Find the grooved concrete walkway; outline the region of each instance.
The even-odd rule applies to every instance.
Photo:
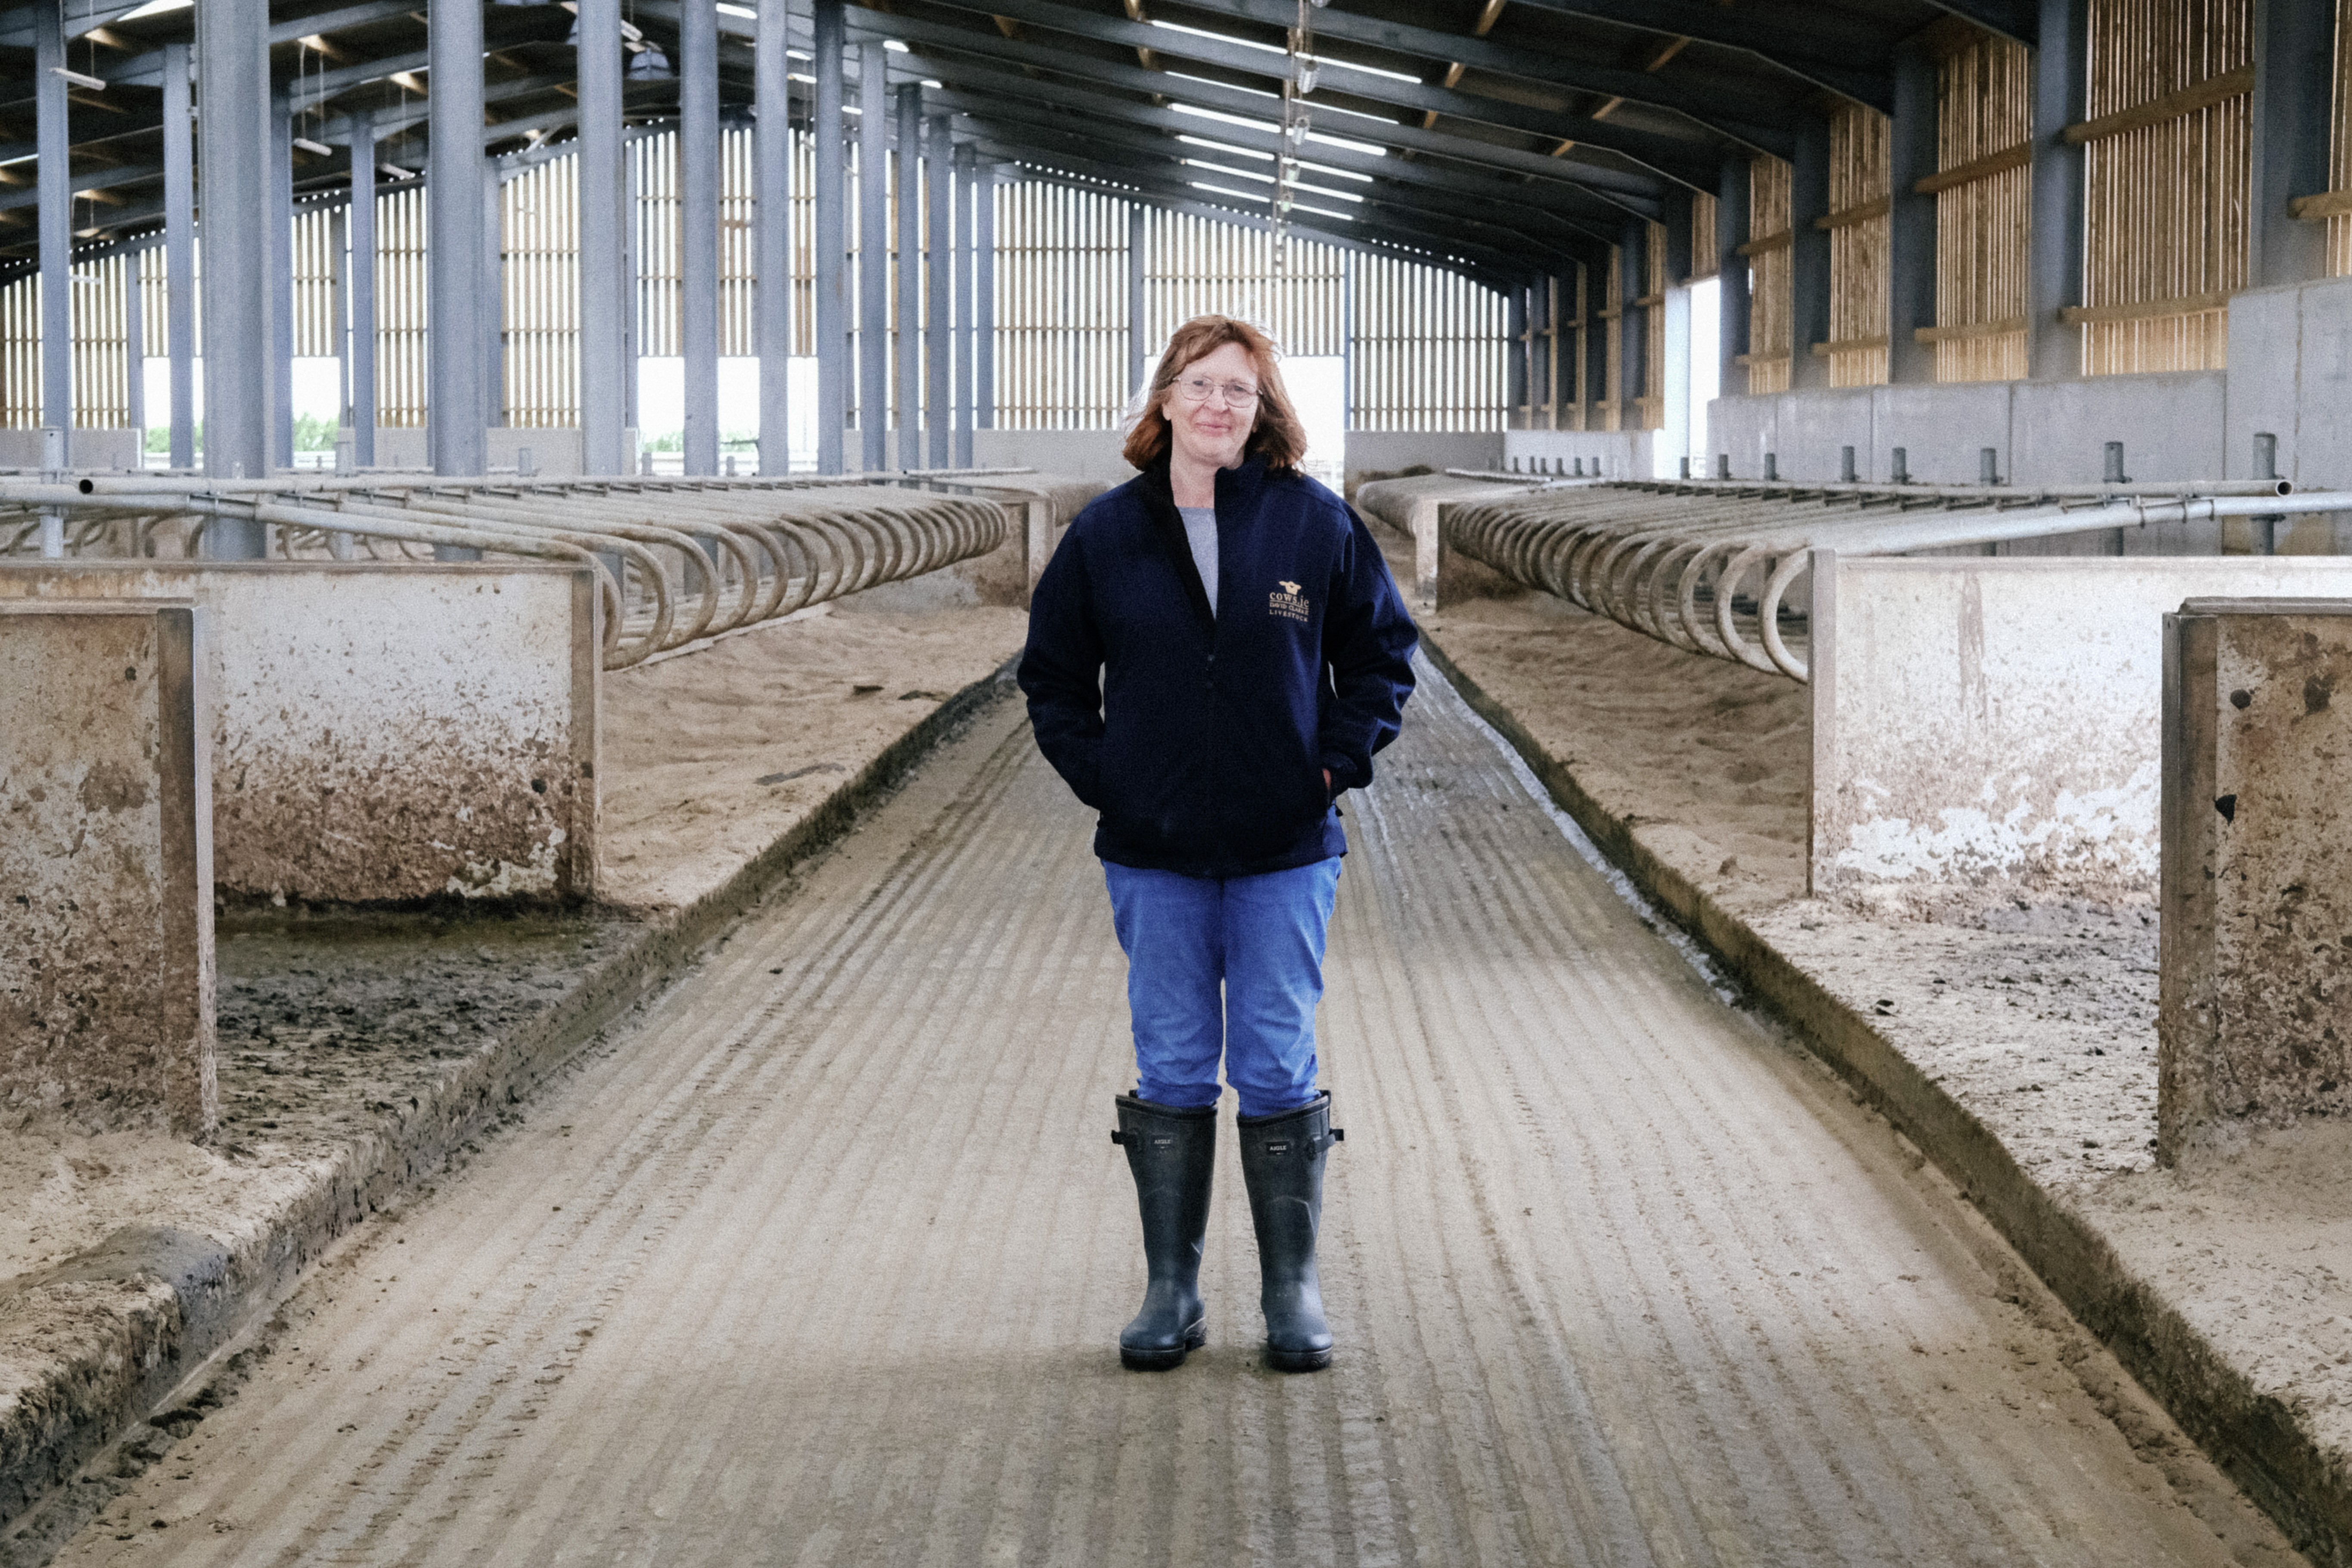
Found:
[[[1335,1153],[1324,1269],[1341,1352],[1328,1374],[1284,1378],[1255,1364],[1255,1260],[1230,1145],[1206,1269],[1213,1342],[1173,1374],[1123,1373],[1112,1348],[1141,1277],[1127,1173],[1105,1132],[1126,1075],[1122,974],[1082,813],[1035,755],[1013,703],[996,709],[836,852],[403,1222],[370,1226],[305,1286],[263,1370],[68,1549],[62,1561],[292,1563],[2163,1563],[2291,1561],[2270,1532],[2072,1327],[2036,1311],[1984,1228],[1819,1072],[1717,998],[1578,855],[1454,695],[1430,672],[1375,795],[1349,798],[1351,835],[1324,1015],[1327,1071],[1349,1139]]]

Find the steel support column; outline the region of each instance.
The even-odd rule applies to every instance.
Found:
[[[1937,172],[1938,154],[1938,66],[1933,50],[1922,40],[1899,45],[1895,58],[1895,107],[1890,133],[1890,174],[1888,369],[1890,384],[1927,384],[1936,381],[1934,344],[1918,341],[1917,331],[1937,324],[1937,197],[1916,192],[1916,182]]]
[[[1142,393],[1149,372],[1147,358],[1151,345],[1148,336],[1147,274],[1149,223],[1147,210],[1140,203],[1130,205],[1128,230],[1127,286],[1129,343],[1128,387],[1131,397]]]
[[[375,137],[373,115],[363,110],[353,115],[351,144],[350,264],[350,389],[354,464],[363,468],[376,466],[375,436],[379,421],[376,378],[377,319],[376,312]]]
[[[2083,328],[2063,323],[2059,310],[2080,302],[2084,284],[2085,206],[2084,148],[2064,142],[2063,128],[2087,118],[2087,0],[2042,0],[2038,47],[2033,53],[2034,91],[2032,207],[2027,282],[2028,374],[2036,380],[2077,379],[2083,374]]]
[[[1631,219],[1622,229],[1621,275],[1622,284],[1620,341],[1622,400],[1618,422],[1620,430],[1643,429],[1641,403],[1646,380],[1649,307],[1636,302],[1647,297],[1649,226],[1645,220]]]
[[[125,359],[127,422],[134,436],[132,469],[142,468],[147,426],[144,382],[144,304],[142,281],[146,252],[143,248],[130,252],[124,258],[125,317]]]
[[[956,148],[954,158],[954,204],[960,219],[956,225],[954,274],[954,463],[961,468],[973,466],[975,335],[974,328],[975,193],[978,189],[976,153],[968,143]]]
[[[844,470],[849,379],[846,147],[844,0],[814,0],[813,21],[815,87],[814,141],[814,296],[818,393],[817,468],[822,473],[838,473]]]
[[[707,476],[718,473],[718,242],[720,177],[716,0],[680,0],[679,153],[681,243],[680,327],[684,400],[683,469],[688,475]]]
[[[1831,236],[1815,222],[1830,213],[1830,132],[1826,117],[1815,112],[1803,113],[1796,128],[1797,142],[1790,179],[1791,236],[1790,243],[1791,318],[1790,387],[1798,390],[1825,388],[1831,384],[1830,359],[1814,352],[1814,344],[1831,342]]]
[[[2326,224],[2294,217],[2291,202],[2330,190],[2330,123],[2334,87],[2335,20],[2332,8],[2311,0],[2255,0],[2254,41],[2256,80],[2252,99],[2250,287],[2263,287],[2310,280],[2326,276]]]
[[[1509,345],[1507,359],[1507,428],[1531,428],[1529,311],[1530,289],[1525,285],[1514,288],[1507,297],[1507,335]]]
[[[184,44],[171,44],[164,47],[163,70],[163,142],[164,196],[164,238],[171,416],[170,465],[176,468],[192,468],[194,462],[194,326],[195,302],[194,260],[194,195],[193,122],[189,47]]]
[[[880,41],[859,45],[858,221],[858,374],[856,405],[862,467],[870,472],[887,467],[889,407],[888,315],[889,311],[888,99],[886,83],[887,53]]]
[[[779,0],[772,0],[760,8],[754,41],[755,141],[754,258],[754,347],[759,367],[759,470],[766,475],[789,473],[789,382],[794,290],[791,247],[792,148],[790,140],[787,7]]]
[[[266,226],[255,219],[268,210],[270,197],[268,24],[267,0],[209,0],[195,8],[197,77],[202,85],[205,129],[201,144],[204,355],[205,472],[214,478],[262,477],[267,473],[269,442],[271,305]],[[202,548],[215,558],[257,558],[264,552],[265,531],[259,523],[222,520],[205,529]]]
[[[275,466],[290,467],[294,461],[293,361],[294,353],[293,279],[292,113],[289,94],[281,88],[269,100],[270,164],[268,216],[270,303],[270,461]]]
[[[432,468],[444,476],[478,476],[486,470],[486,401],[483,376],[484,300],[480,299],[484,254],[482,11],[478,0],[429,0],[431,81],[427,204],[428,434]],[[467,559],[448,547],[436,547],[436,558]]]
[[[921,87],[909,84],[896,92],[896,242],[894,247],[897,321],[895,406],[898,427],[898,467],[906,470],[922,467],[920,328],[921,300],[920,193]]]
[[[973,406],[972,424],[974,429],[995,428],[995,166],[982,163],[978,170],[974,191]]]
[[[1748,240],[1750,219],[1750,162],[1741,156],[1725,161],[1718,193],[1717,236],[1719,271],[1718,307],[1719,397],[1746,394],[1749,383],[1740,358],[1748,352],[1751,300],[1748,261],[1738,247]]]
[[[40,298],[40,424],[64,432],[67,465],[72,462],[72,289],[70,265],[72,199],[68,84],[61,73],[66,65],[61,0],[41,0],[34,8],[36,139],[37,163],[37,248]]]
[[[952,462],[951,367],[953,357],[950,297],[953,221],[950,122],[946,115],[928,118],[923,170],[928,216],[925,274],[926,310],[924,342],[928,466],[946,468]]]
[[[628,472],[635,466],[625,448],[626,316],[632,301],[623,278],[627,218],[623,165],[621,15],[619,0],[579,0],[576,67],[580,110],[578,157],[581,307],[579,360],[583,472],[606,476]]]

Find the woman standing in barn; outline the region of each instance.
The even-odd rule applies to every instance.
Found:
[[[1142,1309],[1119,1337],[1123,1363],[1139,1370],[1175,1368],[1206,1339],[1198,1278],[1210,1205],[1220,1067],[1238,1095],[1241,1164],[1258,1242],[1268,1364],[1290,1372],[1327,1367],[1332,1352],[1315,1263],[1326,1154],[1339,1137],[1318,1080],[1314,1017],[1345,837],[1336,800],[1372,780],[1372,756],[1397,735],[1417,635],[1375,542],[1344,500],[1297,471],[1307,446],[1267,337],[1236,319],[1204,315],[1172,334],[1123,450],[1139,475],[1080,512],[1037,584],[1021,678],[1039,748],[1099,821],[1095,839],[1129,973],[1138,1088],[1117,1097],[1118,1131],[1137,1184],[1149,1275]]]

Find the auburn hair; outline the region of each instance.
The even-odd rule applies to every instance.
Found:
[[[1247,322],[1222,315],[1202,315],[1185,322],[1170,337],[1123,445],[1123,458],[1137,469],[1145,469],[1166,458],[1171,444],[1171,426],[1161,407],[1171,389],[1188,367],[1228,343],[1240,344],[1253,360],[1258,384],[1255,421],[1244,447],[1244,456],[1262,459],[1271,472],[1293,472],[1307,450],[1305,430],[1286,395],[1278,369],[1279,353],[1270,337]]]

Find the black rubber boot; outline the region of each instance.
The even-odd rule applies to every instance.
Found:
[[[1148,1285],[1141,1310],[1119,1336],[1122,1364],[1133,1370],[1156,1371],[1180,1367],[1190,1351],[1205,1343],[1205,1314],[1198,1283],[1210,1205],[1215,1146],[1216,1107],[1183,1110],[1121,1094],[1116,1100],[1119,1125],[1111,1139],[1125,1147],[1137,1188],[1148,1269]]]
[[[1266,1325],[1266,1362],[1273,1369],[1287,1372],[1317,1371],[1329,1365],[1333,1341],[1324,1315],[1316,1256],[1326,1159],[1329,1146],[1345,1136],[1330,1127],[1330,1096],[1320,1092],[1307,1106],[1267,1117],[1238,1117],[1244,1180],[1250,1202],[1261,1263],[1263,1308]]]

